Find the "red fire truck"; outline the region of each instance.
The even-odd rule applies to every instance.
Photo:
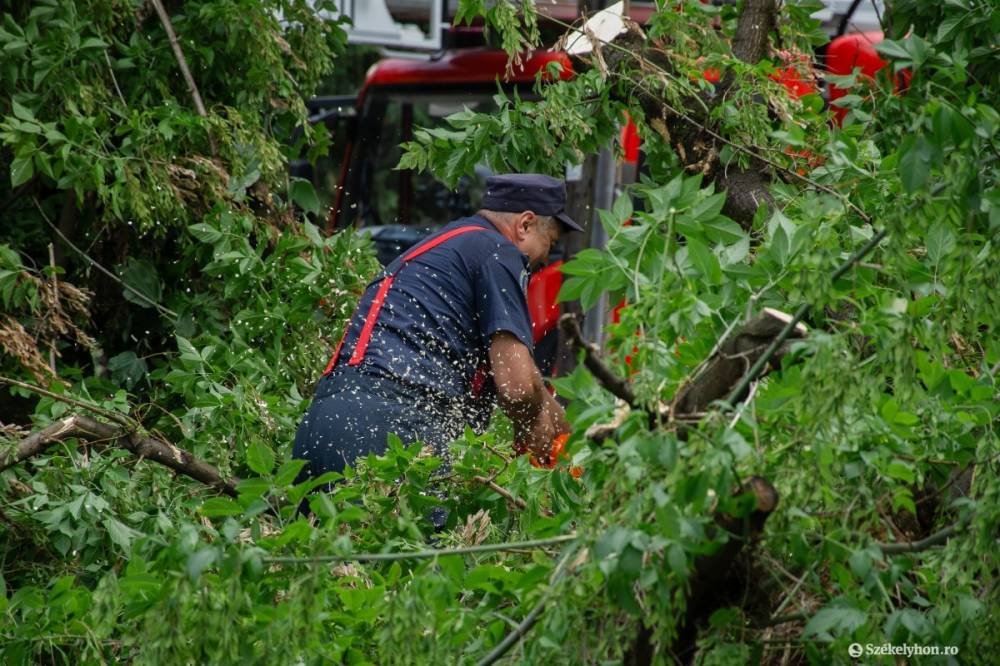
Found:
[[[355,20],[349,34],[352,41],[411,51],[406,55],[392,54],[372,65],[357,96],[316,98],[309,103],[312,123],[324,123],[333,134],[337,155],[321,159],[314,168],[304,162],[293,166],[293,174],[309,178],[330,211],[326,226],[328,232],[355,225],[371,235],[381,262],[386,263],[425,236],[435,227],[475,210],[488,171],[482,167],[462,178],[456,189],[450,189],[429,174],[395,169],[401,155],[400,144],[412,139],[415,127],[441,127],[446,116],[466,108],[482,112],[493,110],[497,86],[524,99],[533,99],[536,76],[552,62],[563,64],[561,77],[573,76],[568,56],[557,52],[535,52],[509,77],[505,53],[483,46],[470,46],[482,38],[476,28],[450,28],[443,22],[454,13],[455,5],[435,0],[376,0],[358,3],[341,0],[340,10]],[[614,190],[634,180],[641,158],[635,127],[628,123],[623,127],[618,158],[608,149],[605,168],[596,167],[596,179],[581,178],[580,169],[567,170],[571,199],[581,203],[575,219],[592,220],[592,208],[609,207]],[[873,49],[883,34],[876,31],[844,35],[859,2],[828,2],[825,24],[835,36],[825,50],[826,68],[830,73],[848,75],[857,67],[869,77],[886,64]],[[527,299],[533,320],[537,356],[550,370],[557,344],[556,325],[561,310],[555,299],[561,286],[561,257],[557,251],[553,263],[532,276]],[[778,71],[778,80],[795,96],[817,92],[822,82],[802,80],[792,67]],[[539,3],[539,10],[566,23],[578,18],[577,2]],[[655,7],[653,3],[631,2],[631,17],[641,23]],[[827,90],[831,102],[845,93],[832,85]],[[584,243],[601,243],[599,224],[597,228]],[[406,20],[424,21],[426,33],[408,24]],[[847,111],[833,107],[839,122]],[[596,312],[598,332],[604,311]]]

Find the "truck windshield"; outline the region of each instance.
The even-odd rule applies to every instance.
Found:
[[[485,166],[479,166],[461,178],[455,188],[449,188],[429,173],[395,169],[402,155],[401,144],[413,140],[414,129],[448,127],[445,117],[466,109],[487,113],[497,110],[492,91],[472,92],[464,89],[450,92],[371,91],[361,112],[349,170],[344,181],[345,193],[337,225],[380,226],[398,225],[430,229],[475,211],[481,198],[486,177],[492,174]]]

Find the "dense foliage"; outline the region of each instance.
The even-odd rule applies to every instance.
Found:
[[[198,116],[156,15],[142,2],[39,3],[4,16],[0,142],[11,175],[0,191],[5,220],[0,236],[0,369],[6,378],[47,386],[53,398],[19,387],[5,397],[3,450],[78,407],[58,400],[65,396],[122,417],[242,479],[232,499],[113,446],[68,441],[1,473],[0,654],[6,662],[281,663],[447,663],[480,660],[538,606],[538,621],[505,658],[522,663],[616,663],[628,652],[641,626],[652,628],[667,662],[697,560],[727,538],[712,526],[716,514],[745,515],[750,507],[733,489],[754,473],[772,481],[782,496],[762,535],[716,591],[726,600],[698,637],[700,663],[849,662],[849,643],[956,646],[961,662],[989,661],[997,639],[997,433],[1000,190],[997,185],[1000,12],[986,2],[891,3],[882,54],[909,76],[905,90],[894,90],[893,76],[838,78],[849,114],[838,127],[815,96],[791,101],[770,78],[780,58],[809,74],[808,50],[821,39],[805,2],[782,6],[773,57],[751,65],[731,57],[739,7],[666,3],[645,28],[645,38],[665,55],[659,66],[606,47],[599,63],[570,80],[540,85],[540,101],[502,100],[497,116],[457,115],[450,131],[417,132],[403,161],[453,180],[481,162],[556,173],[608,140],[626,109],[640,125],[648,173],[600,217],[611,240],[566,264],[563,297],[591,306],[604,291],[628,301],[605,346],[606,358],[650,409],[670,402],[730,330],[767,305],[790,312],[806,303],[810,335],[738,405],[719,405],[686,430],[622,409],[583,367],[555,382],[575,429],[569,449],[583,476],[539,470],[512,456],[507,424],[455,443],[449,476],[418,446],[394,441],[387,456],[365,460],[330,492],[311,495],[312,519],[295,509],[318,482],[292,485],[300,464],[288,459],[293,431],[321,363],[374,263],[363,240],[347,233],[324,240],[307,220],[316,198],[305,183],[287,182],[282,170],[308,93],[328,69],[343,37],[302,3],[201,0],[168,9],[210,113]],[[703,68],[718,67],[730,91],[697,118],[730,141],[717,158],[734,169],[766,154],[773,198],[747,226],[721,215],[725,195],[693,169],[637,101],[644,91],[679,110],[711,95]],[[110,280],[72,249],[48,269],[46,217],[125,284]],[[493,9],[466,2],[466,15],[485,10],[508,46],[531,42],[503,0]],[[831,281],[835,267],[883,231],[886,237],[849,272]],[[621,421],[609,440],[587,441],[587,426],[613,420]],[[449,509],[448,529],[435,533],[426,516],[439,503]],[[941,533],[952,536],[911,552],[889,546]],[[489,478],[522,502],[511,502],[475,478]],[[387,555],[429,549],[457,549],[424,558]],[[296,135],[324,151],[323,136]],[[356,553],[388,554],[370,562]]]

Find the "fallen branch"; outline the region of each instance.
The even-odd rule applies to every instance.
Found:
[[[517,542],[506,542],[494,544],[482,544],[473,546],[441,549],[430,549],[406,552],[386,553],[358,553],[339,555],[329,555],[306,557],[283,556],[263,558],[265,563],[298,564],[306,564],[347,561],[366,562],[379,562],[434,558],[445,556],[507,551],[529,548],[541,548],[571,541],[577,538],[576,532],[555,537]]]
[[[97,421],[84,415],[75,414],[63,418],[21,440],[12,454],[0,453],[0,472],[42,453],[53,445],[72,438],[88,441],[113,441],[140,458],[151,460],[233,497],[237,496],[236,487],[237,479],[224,479],[215,467],[194,457],[191,453],[161,439],[141,435],[127,428]]]
[[[604,363],[596,346],[586,341],[576,318],[573,314],[568,313],[561,316],[560,322],[564,331],[573,347],[584,352],[584,364],[602,386],[631,407],[636,407],[636,398],[628,381],[620,377]]]
[[[793,316],[771,308],[765,308],[763,312],[730,335],[718,348],[690,383],[679,391],[669,417],[676,418],[692,413],[705,411],[712,402],[725,398],[729,394],[730,405],[742,399],[747,387],[743,386],[738,392],[732,388],[738,386],[748,369],[755,365],[770,347],[771,343],[775,343],[774,350],[768,360],[779,361],[789,348],[788,338],[804,338],[807,334],[807,327],[796,321],[789,326]],[[788,332],[780,342],[774,342],[788,326]]]
[[[528,508],[527,504],[523,499],[515,497],[514,495],[491,479],[479,475],[472,477],[472,480],[488,487],[499,495],[504,498],[508,505],[519,510],[524,511]],[[542,508],[540,513],[551,517],[552,513],[546,509]]]
[[[678,627],[678,636],[670,646],[658,645],[661,649],[666,648],[683,662],[690,661],[695,651],[699,626],[717,609],[732,601],[724,596],[731,589],[725,584],[727,576],[745,544],[760,535],[767,519],[777,507],[779,496],[773,485],[765,479],[756,476],[750,478],[737,490],[737,494],[752,494],[755,502],[753,511],[747,517],[739,518],[724,514],[717,515],[715,519],[716,528],[728,533],[728,540],[714,554],[698,557],[695,561],[689,582],[685,615]],[[652,663],[658,646],[653,632],[648,628],[642,626],[623,663],[632,666],[637,666]]]
[[[925,538],[920,540],[911,542],[879,543],[876,544],[883,554],[888,555],[911,553],[923,551],[935,546],[943,545],[953,536],[959,533],[963,526],[958,524],[953,524],[936,532]]]

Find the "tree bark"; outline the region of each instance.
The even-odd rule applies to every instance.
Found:
[[[723,166],[718,159],[723,142],[711,132],[709,116],[711,109],[726,97],[725,92],[733,83],[733,75],[728,75],[719,83],[714,95],[702,95],[689,99],[682,109],[672,108],[657,92],[654,86],[620,86],[611,95],[620,100],[638,104],[648,123],[679,155],[686,171],[693,173],[701,173],[720,190],[728,192],[722,212],[746,228],[750,227],[759,207],[772,201],[768,188],[772,178],[770,168],[760,160],[753,159],[747,168]],[[769,39],[777,24],[777,0],[744,0],[732,45],[733,55],[744,63],[755,64],[768,55]],[[604,49],[600,56],[611,75],[644,70],[655,73],[649,80],[656,80],[655,69],[674,73],[674,68],[663,52],[650,45],[639,29],[633,28],[615,39],[614,44],[622,48]],[[577,58],[573,67],[582,70],[595,66],[589,59]],[[665,77],[660,77],[659,85],[671,85]],[[767,114],[767,108],[761,103],[761,114]]]
[[[691,382],[678,392],[671,417],[696,414],[705,411],[713,401],[724,399],[790,320],[790,315],[771,308],[766,308],[762,313],[724,340]],[[772,365],[780,365],[780,359],[786,354],[791,343],[786,341],[773,357]],[[794,329],[791,337],[801,339],[807,335],[807,328],[800,323]],[[741,401],[745,396],[738,396]]]
[[[196,458],[193,454],[170,443],[154,437],[142,436],[123,427],[100,422],[83,415],[75,414],[63,418],[41,430],[31,434],[22,440],[12,454],[0,454],[0,472],[43,452],[53,445],[71,438],[77,438],[88,441],[112,441],[140,458],[151,460],[233,497],[237,496],[236,485],[238,479],[224,479],[215,467]]]

